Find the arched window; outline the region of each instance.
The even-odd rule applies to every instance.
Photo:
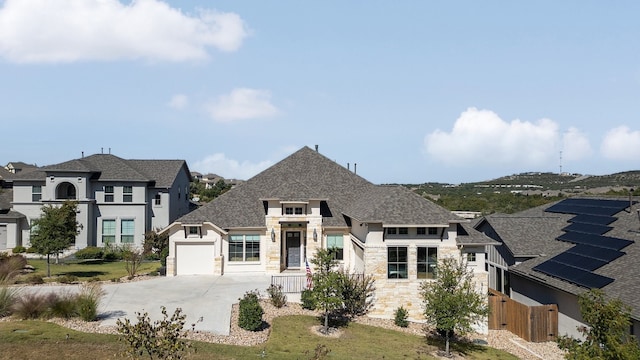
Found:
[[[73,200],[77,199],[76,194],[76,189],[74,185],[68,182],[63,182],[58,185],[56,189],[56,199],[63,200]]]

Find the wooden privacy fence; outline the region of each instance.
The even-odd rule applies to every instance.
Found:
[[[522,338],[527,341],[536,342],[555,341],[558,329],[558,309],[556,304],[535,306],[528,306],[511,299],[508,296],[489,288],[489,306],[490,310],[489,319],[489,329],[494,330],[507,330]]]

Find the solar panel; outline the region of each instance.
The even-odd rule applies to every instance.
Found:
[[[574,232],[594,234],[598,235],[602,235],[611,230],[612,227],[600,225],[583,223],[572,223],[566,227],[562,229],[566,232]]]
[[[540,264],[533,268],[535,270],[560,279],[567,281],[586,288],[601,288],[609,284],[615,280],[610,278],[577,268],[549,260]]]
[[[568,252],[564,252],[550,259],[552,261],[575,267],[588,271],[592,271],[607,264],[607,261],[592,258],[573,253]]]
[[[625,247],[633,243],[633,241],[622,239],[604,236],[593,234],[589,234],[573,232],[567,232],[559,236],[557,240],[569,242],[576,244],[585,244],[605,248],[616,250],[620,250]]]
[[[612,216],[603,216],[583,214],[579,214],[574,217],[569,221],[573,223],[584,223],[589,224],[608,225],[618,219]]]
[[[558,203],[547,208],[547,212],[571,214],[585,214],[594,215],[611,216],[625,209],[629,206],[629,202],[620,200],[587,199],[566,199]]]
[[[625,254],[619,251],[610,249],[602,248],[584,244],[579,244],[567,250],[567,253],[572,253],[604,261],[608,263]]]
[[[625,200],[603,199],[598,199],[576,198],[570,198],[562,201],[562,203],[574,205],[587,206],[609,207],[614,208],[623,209],[629,206],[629,201]]]

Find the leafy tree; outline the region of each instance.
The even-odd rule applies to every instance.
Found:
[[[204,183],[199,181],[195,181],[190,184],[190,190],[191,196],[197,195],[202,202],[208,202],[212,200],[221,195],[230,189],[231,189],[232,185],[227,183],[221,179],[216,182],[211,188],[207,189]]]
[[[69,247],[74,241],[82,226],[76,221],[77,202],[70,201],[66,201],[60,206],[46,205],[42,207],[42,216],[34,221],[32,225],[33,232],[30,240],[31,246],[35,249],[37,253],[47,256],[47,276],[50,277],[50,256],[53,254],[58,254]]]
[[[145,233],[143,248],[145,254],[152,254],[161,258],[163,251],[168,248],[169,244],[169,238],[168,233],[160,234],[156,231],[150,230]]]
[[[450,357],[450,339],[454,331],[463,334],[472,331],[472,325],[488,315],[489,310],[483,295],[475,291],[471,272],[467,267],[465,261],[452,258],[443,258],[437,266],[437,277],[435,281],[424,281],[421,286],[421,293],[424,304],[424,314],[428,323],[435,326],[438,331],[445,336],[446,355]]]
[[[324,320],[324,326],[323,330],[326,334],[329,329],[328,319],[331,313],[339,309],[343,306],[343,302],[341,290],[341,277],[339,272],[333,269],[337,263],[330,249],[318,249],[311,261],[315,266],[315,272],[312,276],[313,282],[313,292],[317,307],[323,312]]]
[[[125,353],[133,358],[137,358],[146,354],[151,359],[182,359],[184,354],[192,345],[183,339],[184,327],[186,319],[186,315],[182,314],[182,308],[176,308],[173,315],[169,318],[165,306],[161,307],[163,316],[163,320],[157,320],[152,323],[147,311],[143,314],[136,312],[138,323],[132,324],[129,319],[117,319],[116,323],[118,332],[121,334],[120,340],[125,341],[128,346]]]
[[[134,278],[144,258],[145,254],[144,250],[137,248],[133,246],[122,246],[122,256],[125,263],[125,267],[128,275],[128,279],[130,280]]]
[[[630,320],[630,308],[617,299],[606,300],[603,290],[593,289],[580,295],[578,300],[582,317],[589,326],[581,326],[577,328],[580,333],[584,335],[584,341],[565,336],[558,337],[558,347],[567,351],[565,358],[574,360],[607,359],[640,359],[640,348],[636,338],[629,334]]]

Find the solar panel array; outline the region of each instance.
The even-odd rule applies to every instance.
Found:
[[[575,244],[575,246],[560,254],[534,267],[533,270],[588,288],[602,288],[615,280],[592,272],[625,254],[621,250],[634,242],[629,240],[605,236],[605,234],[612,229],[609,225],[617,219],[614,215],[628,207],[630,202],[619,200],[589,199],[571,199],[564,200],[548,208],[547,212],[555,213],[572,214],[576,216],[569,220],[570,224],[563,229],[564,233],[555,239]]]

